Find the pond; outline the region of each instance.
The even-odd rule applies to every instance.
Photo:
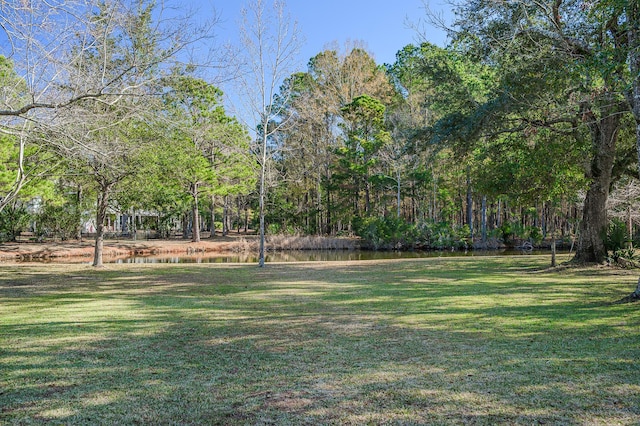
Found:
[[[381,251],[347,250],[303,250],[299,251],[284,251],[270,252],[266,255],[265,262],[272,262],[346,261],[367,260],[401,259],[443,257],[503,256],[541,254],[552,254],[547,250],[522,251],[518,250],[488,250],[462,251]],[[258,263],[258,257],[256,253],[235,253],[222,255],[166,255],[136,256],[124,258],[111,259],[105,258],[103,262],[108,263],[128,264],[133,263]]]

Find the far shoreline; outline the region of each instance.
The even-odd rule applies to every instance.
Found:
[[[239,235],[217,236],[196,242],[186,239],[155,239],[143,240],[121,239],[105,239],[103,254],[104,258],[114,258],[138,256],[165,255],[172,255],[184,256],[200,254],[205,255],[218,255],[244,253],[257,250],[258,240],[257,235]],[[95,241],[89,237],[81,240],[53,241],[38,242],[34,241],[24,241],[0,243],[0,262],[15,261],[69,260],[74,259],[78,261],[93,259]],[[351,238],[339,238],[308,236],[274,236],[267,238],[267,244],[274,250],[351,250],[359,248],[359,240]]]

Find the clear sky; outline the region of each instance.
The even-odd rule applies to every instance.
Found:
[[[422,34],[429,42],[443,47],[447,41],[444,31],[429,26],[420,34],[411,25],[425,20],[426,12],[423,0],[289,0],[285,0],[286,10],[292,20],[297,21],[301,33],[305,40],[297,60],[298,66],[290,72],[307,71],[308,60],[330,47],[344,53],[348,43],[362,42],[379,65],[395,63],[395,54],[408,44],[418,44],[423,41]],[[220,21],[215,29],[218,46],[229,43],[239,45],[238,39],[241,11],[251,0],[193,0],[190,4],[205,14],[214,8]],[[219,83],[225,94],[227,110],[250,128],[254,128],[253,113],[242,113],[249,110],[233,81]],[[428,0],[430,10],[437,14],[441,14],[447,23],[451,20],[452,14],[445,0]],[[271,7],[274,0],[265,0],[267,7]]]
[[[343,49],[347,41],[363,41],[379,64],[395,62],[395,53],[410,43],[420,43],[416,30],[408,27],[409,22],[415,23],[426,16],[422,0],[325,0],[321,1],[307,0],[286,0],[286,8],[292,19],[297,21],[306,40],[300,55],[300,62],[304,67],[310,58],[323,51],[326,47],[335,42]],[[243,0],[207,0],[212,2],[223,21],[221,25],[221,36],[225,37],[237,30],[240,9],[247,3]],[[447,39],[442,31],[430,27],[426,36],[429,41],[443,47]],[[430,1],[430,8],[444,13],[446,18],[450,13],[443,4],[436,1]],[[271,0],[266,1],[271,5]]]

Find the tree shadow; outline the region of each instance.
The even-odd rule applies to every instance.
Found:
[[[391,284],[386,275],[363,264],[336,267],[278,265],[259,271],[254,266],[112,270],[73,270],[61,274],[24,270],[12,277],[0,276],[0,299],[4,310],[24,309],[21,322],[1,322],[0,422],[52,421],[68,424],[102,423],[215,424],[537,424],[582,424],[590,418],[627,424],[640,413],[633,402],[640,396],[636,385],[640,380],[634,362],[639,354],[636,316],[622,308],[601,307],[599,295],[568,297],[556,277],[535,285],[513,285],[509,276],[486,280],[488,272],[438,270],[407,265],[399,268]],[[516,306],[502,305],[516,293],[528,297]]]

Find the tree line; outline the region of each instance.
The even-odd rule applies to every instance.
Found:
[[[218,227],[266,228],[267,232],[327,235],[359,235],[373,248],[447,248],[563,241],[576,247],[576,261],[599,262],[632,239],[640,146],[640,85],[639,14],[637,2],[621,0],[590,2],[572,0],[496,2],[470,1],[458,6],[446,48],[424,43],[399,47],[394,64],[378,64],[361,42],[329,48],[310,59],[305,71],[278,69],[280,86],[262,95],[253,129],[224,110],[221,90],[182,56],[192,44],[206,41],[216,20],[194,29],[189,16],[159,19],[158,5],[147,1],[79,2],[58,0],[53,8],[3,3],[2,27],[9,42],[0,63],[2,86],[2,219],[15,228],[15,212],[37,193],[45,207],[77,218],[92,198],[98,227],[103,225],[107,208],[155,210],[166,221],[182,217],[197,241],[200,230]],[[53,34],[64,35],[64,43],[46,44]]]
[[[395,63],[379,67],[363,48],[325,51],[310,60],[307,72],[292,75],[282,89],[289,95],[287,117],[296,123],[278,137],[282,155],[277,159],[286,180],[274,204],[285,210],[279,225],[323,233],[356,232],[375,245],[441,247],[444,240],[448,245],[491,244],[492,237],[504,241],[514,237],[535,242],[545,237],[575,240],[576,261],[603,262],[611,250],[620,249],[633,237],[633,220],[630,213],[613,223],[609,220],[616,216],[609,193],[615,188],[628,193],[638,175],[640,78],[638,28],[640,22],[637,2],[618,0],[594,2],[563,0],[543,2],[486,2],[481,0],[465,2],[456,9],[457,19],[449,30],[451,41],[444,49],[427,43],[405,46],[397,54]],[[625,226],[626,232],[610,232]]]

